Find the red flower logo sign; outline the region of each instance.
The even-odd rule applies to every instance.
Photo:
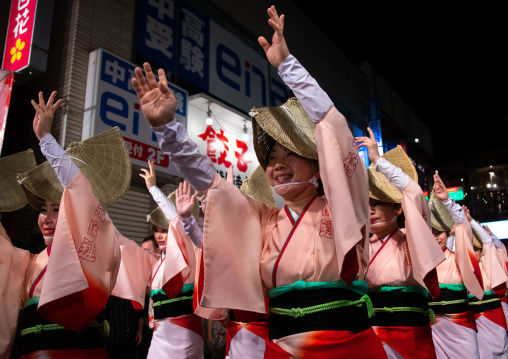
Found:
[[[344,167],[344,170],[346,174],[351,179],[356,169],[356,167],[359,162],[358,155],[355,153],[350,152],[348,156],[344,159],[343,163]]]

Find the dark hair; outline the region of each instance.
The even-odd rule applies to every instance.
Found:
[[[146,237],[145,237],[142,242],[143,243],[150,241],[152,241],[154,248],[154,249],[158,249],[159,247],[154,237],[154,235],[150,235]]]

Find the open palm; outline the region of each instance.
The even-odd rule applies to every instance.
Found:
[[[195,194],[191,196],[191,188],[188,182],[184,181],[179,184],[179,188],[175,192],[175,200],[176,204],[177,212],[182,218],[187,218],[191,216],[192,210],[194,206]]]
[[[168,87],[165,73],[163,69],[158,69],[159,82],[155,77],[152,71],[151,67],[148,63],[144,63],[145,77],[139,67],[135,68],[136,78],[131,79],[133,86],[138,96],[143,114],[146,119],[152,127],[158,127],[173,121],[177,104],[177,100],[172,92]]]

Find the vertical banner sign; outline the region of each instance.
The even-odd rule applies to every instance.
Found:
[[[162,66],[165,70],[174,71],[176,60],[176,48],[177,44],[176,29],[176,4],[174,0],[167,0],[163,1],[157,0],[147,0],[143,1],[138,1],[137,11],[136,46],[136,51],[151,60]]]
[[[6,38],[2,65],[2,69],[15,72],[23,70],[30,65],[30,59],[32,47],[33,32],[37,2],[37,0],[12,0],[9,21]]]
[[[376,141],[378,145],[378,149],[381,156],[384,152],[383,147],[383,142],[381,128],[381,119],[380,115],[378,99],[376,98],[372,98],[367,101],[368,108],[369,128],[373,131]]]
[[[187,4],[182,4],[180,15],[180,47],[177,71],[180,76],[187,81],[196,85],[205,91],[209,92],[209,63],[210,41],[209,35],[210,33],[210,20],[197,11],[191,6]]]
[[[5,132],[6,123],[12,89],[14,74],[10,72],[0,70],[0,154],[2,149]]]
[[[118,126],[121,131],[131,158],[132,163],[147,167],[147,161],[153,161],[156,169],[173,175],[182,176],[170,162],[168,156],[161,152],[156,137],[148,123],[143,116],[138,98],[133,88],[131,80],[135,76],[134,71],[136,66],[113,55],[99,48],[90,54],[85,103],[85,113],[83,127],[82,139],[85,139],[114,127]],[[186,91],[168,82],[169,87],[173,92],[177,100],[177,106],[174,117],[185,126],[187,125],[187,109],[188,95]]]

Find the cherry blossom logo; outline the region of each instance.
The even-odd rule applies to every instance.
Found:
[[[25,46],[25,42],[18,38],[16,42],[14,47],[12,47],[10,51],[11,59],[11,63],[13,63],[16,61],[21,59],[22,55],[22,50],[23,50]]]

